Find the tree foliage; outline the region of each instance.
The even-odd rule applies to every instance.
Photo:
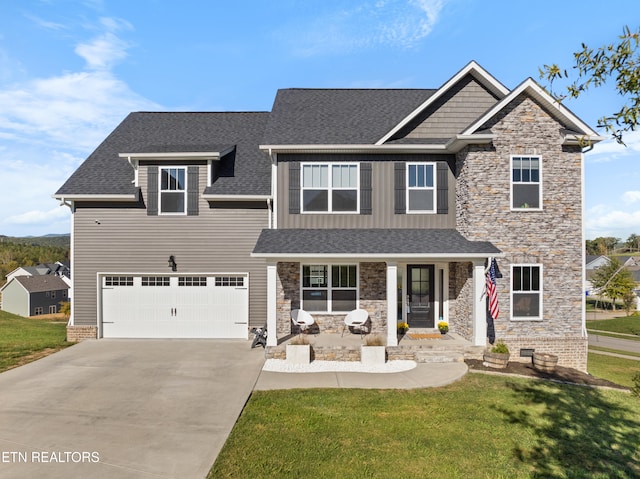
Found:
[[[18,243],[8,241],[4,241],[0,243],[0,286],[5,283],[7,274],[19,267],[28,266],[34,266],[43,263],[54,263],[57,261],[69,261],[69,248],[64,246],[51,246],[35,244]]]
[[[561,101],[568,97],[576,99],[592,87],[596,88],[601,87],[610,79],[615,80],[615,90],[624,99],[624,103],[620,110],[607,114],[598,120],[598,127],[605,128],[619,143],[623,144],[623,133],[631,131],[635,131],[640,122],[640,54],[639,50],[640,40],[640,29],[633,32],[626,26],[616,42],[600,47],[595,50],[583,43],[582,50],[574,53],[575,63],[572,67],[578,77],[566,87],[567,94],[556,94],[553,90],[553,81],[560,79],[571,79],[572,75],[556,64],[545,65],[539,70],[541,79],[545,79],[549,82],[551,93]]]
[[[613,303],[613,308],[615,311],[615,304],[616,300],[625,298],[630,293],[632,294],[635,284],[631,272],[622,267],[621,263],[615,258],[611,258],[610,262],[596,269],[591,279],[592,286],[602,295],[611,299]]]
[[[620,241],[620,238],[610,237],[599,237],[592,240],[586,240],[585,248],[587,254],[596,256],[605,255],[611,254],[613,252]]]

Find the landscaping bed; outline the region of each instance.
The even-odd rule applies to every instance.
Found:
[[[501,374],[511,374],[548,380],[552,380],[572,384],[614,388],[619,389],[626,389],[625,387],[607,380],[595,377],[590,374],[575,369],[559,366],[556,367],[554,372],[542,372],[535,369],[531,363],[525,363],[510,361],[505,369],[497,369],[483,366],[483,360],[472,360],[470,359],[465,361],[471,371],[480,371]]]

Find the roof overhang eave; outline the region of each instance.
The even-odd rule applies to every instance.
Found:
[[[577,135],[572,134],[564,136],[562,144],[568,146],[579,146],[583,147],[603,141],[607,139],[607,137],[596,135]]]
[[[235,195],[213,194],[202,194],[201,197],[208,201],[227,201],[231,202],[240,201],[266,201],[272,199],[271,195]]]
[[[453,152],[457,152],[466,146],[473,144],[490,144],[494,138],[494,134],[472,134],[468,135],[458,134],[447,143],[446,146],[447,151]]]
[[[195,152],[191,151],[175,152],[142,152],[120,153],[117,155],[121,158],[132,160],[147,160],[170,161],[185,159],[218,160],[235,149],[235,146],[231,146],[223,150],[207,152]]]
[[[392,145],[352,144],[314,144],[286,145],[276,144],[274,145],[259,145],[260,150],[270,153],[369,153],[367,154],[384,153],[448,153],[447,144],[396,144]]]
[[[87,194],[56,194],[51,196],[61,202],[70,201],[86,201],[109,202],[133,202],[139,200],[138,194],[93,194],[95,195]]]
[[[482,259],[489,257],[504,257],[505,253],[499,252],[459,253],[369,253],[293,253],[259,253],[251,252],[250,257],[269,259],[285,259],[289,260],[300,259],[328,259],[332,258],[339,259],[350,259],[365,260],[369,259],[384,260],[398,260],[405,259],[409,260],[420,259],[431,259],[443,261],[459,261],[463,259],[471,260]]]

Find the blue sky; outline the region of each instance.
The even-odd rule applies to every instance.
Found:
[[[269,111],[278,88],[298,87],[341,88],[437,88],[473,59],[511,89],[530,76],[538,80],[538,67],[552,62],[568,67],[582,42],[595,47],[614,41],[626,24],[635,30],[640,24],[640,4],[635,0],[601,0],[523,2],[508,0],[241,0],[232,2],[197,0],[0,0],[0,171],[2,198],[0,205],[0,234],[16,236],[69,233],[69,211],[50,196],[130,111]],[[640,234],[640,133],[626,136],[627,149],[607,140],[586,156],[586,237],[613,236],[625,239],[632,233]],[[564,104],[594,128],[598,119],[621,105],[611,88]]]

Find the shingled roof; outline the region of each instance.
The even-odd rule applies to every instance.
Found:
[[[418,256],[422,255],[483,257],[499,255],[501,251],[488,241],[469,241],[454,229],[268,229],[261,232],[253,252],[253,256],[264,257],[317,255],[334,255],[338,256],[353,255],[390,256]]]
[[[32,293],[51,291],[68,290],[69,286],[59,277],[51,275],[43,275],[39,276],[18,276],[13,279],[17,281],[29,292]]]
[[[262,144],[271,145],[294,144],[374,144],[437,91],[433,89],[281,89],[277,93]]]
[[[235,150],[221,160],[218,179],[204,192],[209,194],[269,195],[271,191],[270,178],[270,164],[265,154],[258,149],[269,114],[265,112],[136,112],[128,115],[122,122],[85,161],[57,192],[56,197],[67,195],[137,195],[137,189],[133,184],[134,172],[126,159],[117,156],[121,153],[166,152],[193,152],[214,151],[235,146]]]

